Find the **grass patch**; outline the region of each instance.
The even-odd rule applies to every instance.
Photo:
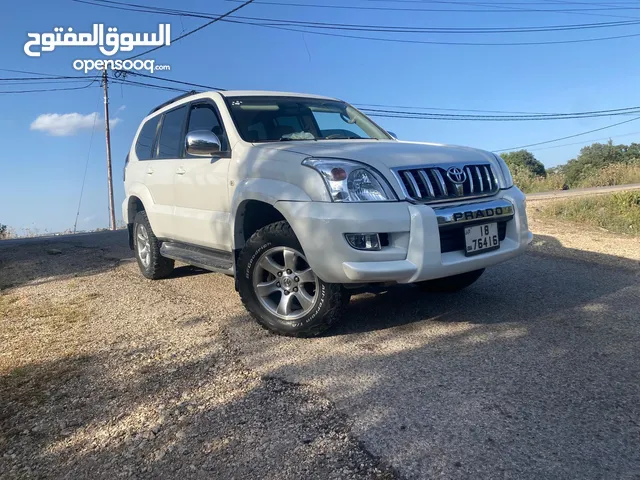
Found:
[[[638,237],[640,233],[640,192],[632,191],[599,196],[564,200],[543,203],[540,207],[540,214],[547,217],[600,227],[613,232],[626,234]]]
[[[633,163],[629,164],[612,164],[594,172],[579,182],[578,188],[589,187],[593,187],[610,186],[640,183],[640,163]]]
[[[560,174],[549,174],[545,177],[540,176],[536,176],[527,171],[519,170],[512,172],[515,184],[525,193],[529,193],[548,192],[558,190],[562,190],[565,183],[565,177]]]
[[[576,182],[572,183],[568,182],[566,176],[562,173],[548,173],[545,177],[541,176],[537,176],[525,169],[512,169],[512,174],[515,185],[519,187],[523,192],[528,193],[548,192],[560,190],[566,185],[571,189],[578,188],[599,187],[625,185],[640,183],[640,162],[634,162],[630,163],[624,163],[612,164],[598,169],[594,169],[586,172],[583,178]]]

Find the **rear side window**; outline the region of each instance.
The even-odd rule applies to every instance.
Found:
[[[176,109],[164,114],[160,133],[158,141],[158,151],[157,158],[161,159],[178,158],[182,156],[183,137],[182,133],[187,107],[183,107]]]
[[[137,140],[135,149],[136,155],[139,160],[148,160],[153,158],[152,151],[156,135],[157,128],[160,116],[156,116],[156,117],[149,119],[144,125],[141,130]]]

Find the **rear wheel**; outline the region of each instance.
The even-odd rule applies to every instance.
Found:
[[[174,260],[166,258],[160,255],[160,245],[152,229],[145,211],[141,211],[136,214],[133,230],[134,236],[134,248],[136,259],[142,274],[147,278],[152,279],[159,279],[167,277],[174,270]]]
[[[468,272],[461,274],[448,277],[425,281],[416,283],[417,286],[425,291],[437,293],[450,293],[459,291],[469,286],[479,279],[483,273],[484,269]]]
[[[239,256],[237,264],[237,279],[238,289],[243,303],[259,324],[275,333],[288,336],[309,337],[318,335],[336,323],[349,296],[341,285],[325,283],[312,271],[296,236],[287,222],[281,221],[269,225],[257,231],[248,241]]]

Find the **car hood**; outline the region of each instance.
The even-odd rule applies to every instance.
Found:
[[[299,154],[306,157],[327,157],[353,160],[368,164],[381,171],[396,167],[475,162],[484,161],[493,165],[495,170],[499,172],[499,167],[493,154],[481,150],[465,147],[428,143],[376,140],[324,140],[322,141],[300,141],[254,144],[258,148],[281,150]]]

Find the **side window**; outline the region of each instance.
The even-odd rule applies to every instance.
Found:
[[[198,130],[206,130],[217,135],[221,143],[221,151],[228,151],[228,142],[221,122],[213,106],[205,103],[203,104],[196,104],[191,107],[188,126],[187,133]]]
[[[156,135],[157,127],[159,122],[160,116],[156,116],[156,117],[149,119],[144,125],[141,130],[137,140],[135,149],[136,155],[139,160],[148,160],[153,157],[152,150]]]
[[[182,154],[183,140],[182,131],[187,107],[185,106],[168,112],[164,115],[161,130],[158,141],[158,151],[157,158],[161,159],[180,158]]]

